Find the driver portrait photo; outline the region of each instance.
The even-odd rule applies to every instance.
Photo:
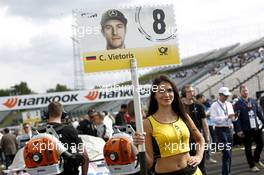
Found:
[[[101,19],[101,30],[102,34],[105,38],[106,42],[106,48],[107,50],[118,49],[124,49],[125,47],[125,42],[124,44],[126,34],[127,26],[127,20],[123,13],[117,10],[113,9],[104,12]]]

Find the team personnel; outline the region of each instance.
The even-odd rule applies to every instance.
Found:
[[[116,49],[121,49],[125,48],[125,42],[124,44],[127,27],[127,20],[124,15],[120,11],[113,9],[107,11],[102,15],[101,22],[101,31],[106,40],[106,48],[107,50]]]
[[[48,124],[53,126],[53,127],[59,136],[59,140],[65,145],[67,145],[68,150],[71,154],[73,151],[73,147],[75,147],[77,152],[78,152],[83,155],[83,156],[85,160],[83,164],[82,165],[82,175],[87,175],[89,162],[88,156],[85,148],[81,147],[83,144],[82,145],[82,140],[78,137],[78,133],[76,129],[71,125],[62,124],[62,120],[63,106],[58,102],[51,102],[48,106]],[[65,160],[64,165],[64,171],[59,175],[79,175],[78,167],[80,166],[73,161],[69,161]]]
[[[260,155],[263,149],[262,130],[263,129],[259,127],[259,124],[257,118],[259,118],[260,119],[262,123],[264,123],[264,119],[258,107],[257,103],[254,99],[249,97],[249,94],[247,86],[241,84],[240,89],[240,93],[241,97],[239,99],[235,104],[234,107],[235,112],[239,114],[238,120],[236,121],[237,135],[241,138],[242,138],[244,146],[245,146],[245,153],[247,160],[247,161],[252,172],[257,172],[261,170],[257,167],[264,168],[264,164],[260,161]],[[253,155],[252,154],[252,144],[253,140],[254,140],[256,144],[256,148]]]
[[[198,129],[199,129],[199,131],[203,133],[205,140],[206,143],[209,143],[210,137],[209,130],[207,122],[206,114],[204,108],[201,104],[194,101],[194,90],[192,86],[188,84],[182,88],[182,101],[184,105],[186,111],[189,115]],[[200,164],[198,165],[203,174],[204,175],[206,175],[205,160],[205,153]],[[190,155],[195,155],[196,153],[195,142],[191,137],[190,141],[191,147]]]
[[[217,163],[217,161],[212,158],[211,155],[211,149],[215,149],[216,141],[216,136],[213,122],[211,120],[210,116],[210,112],[209,112],[211,104],[210,103],[203,94],[197,94],[196,96],[196,100],[203,106],[206,114],[207,122],[210,134],[210,142],[209,140],[210,145],[206,151],[205,156],[208,161],[212,163]]]
[[[232,94],[231,93],[227,87],[221,87],[218,91],[219,95],[219,99],[212,104],[210,110],[210,114],[211,118],[215,125],[215,130],[218,142],[219,148],[219,149],[223,147],[222,152],[222,175],[230,175],[231,171],[232,153],[233,128],[232,120],[234,120],[234,116],[235,118],[233,107],[231,103],[227,101],[228,97]]]

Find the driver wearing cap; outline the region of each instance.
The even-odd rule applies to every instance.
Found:
[[[107,11],[102,15],[101,22],[101,31],[106,40],[106,46],[107,50],[116,49],[121,49],[125,48],[124,39],[125,41],[126,30],[127,20],[124,15],[120,11],[113,9]]]

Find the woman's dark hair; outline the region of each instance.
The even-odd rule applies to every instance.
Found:
[[[185,109],[182,102],[181,101],[179,94],[179,92],[175,84],[171,79],[164,75],[160,75],[160,76],[154,79],[152,84],[151,93],[149,104],[149,106],[147,116],[148,116],[152,115],[156,113],[158,109],[158,103],[155,97],[155,92],[152,90],[154,89],[162,83],[168,83],[172,86],[174,94],[174,98],[172,103],[171,106],[173,111],[180,117],[185,121],[186,121],[186,114]]]

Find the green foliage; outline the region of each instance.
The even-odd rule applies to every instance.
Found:
[[[12,95],[25,95],[34,93],[32,91],[28,86],[26,82],[20,82],[20,84],[17,84],[12,87],[12,89],[10,89]]]
[[[10,90],[6,89],[0,89],[0,97],[7,96],[9,96],[10,92]]]
[[[54,90],[53,88],[47,90],[46,92],[48,93],[55,92],[61,92],[68,91],[72,90],[65,85],[57,84]]]
[[[10,96],[17,95],[24,95],[31,94],[33,93],[31,89],[28,86],[26,82],[21,82],[18,84],[14,84],[16,85],[12,86],[8,89],[0,89],[0,94],[1,98],[3,96],[8,96],[12,95]]]

